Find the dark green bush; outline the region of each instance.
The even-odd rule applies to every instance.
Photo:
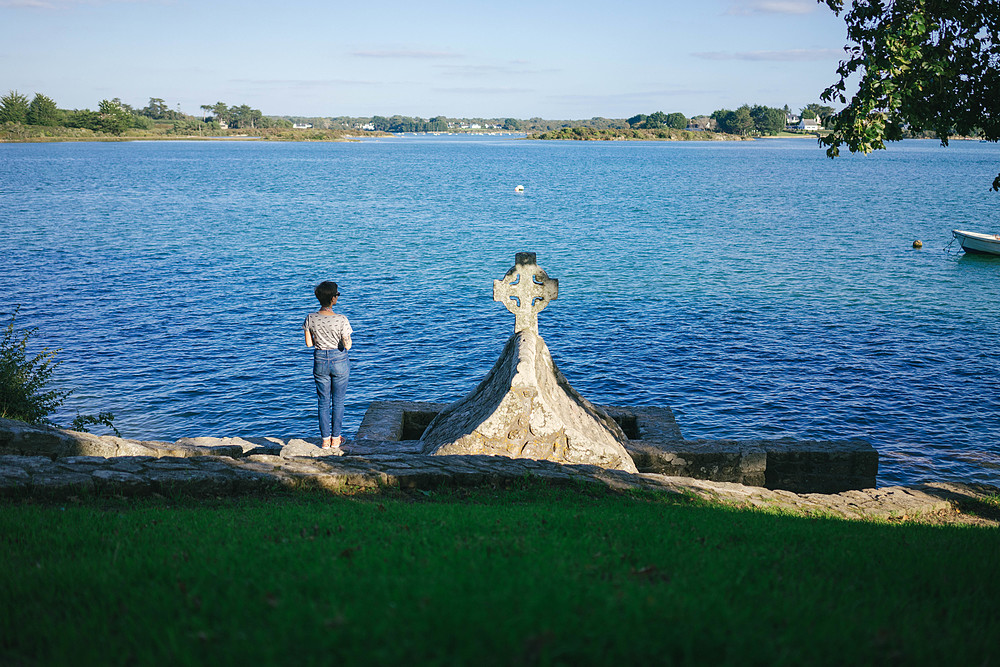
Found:
[[[16,308],[5,330],[0,347],[0,417],[37,424],[47,422],[46,417],[60,406],[69,392],[64,390],[46,389],[58,363],[53,360],[58,350],[44,349],[33,357],[27,356],[27,343],[35,328],[16,330],[15,323],[17,312]]]

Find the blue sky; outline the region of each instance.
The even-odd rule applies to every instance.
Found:
[[[30,97],[38,91],[54,99],[61,108],[96,108],[101,99],[117,97],[140,108],[154,96],[185,112],[200,115],[200,105],[222,101],[231,105],[247,104],[269,115],[338,116],[388,115],[573,119],[601,116],[621,118],[661,110],[690,116],[748,103],[797,109],[819,99],[820,92],[833,81],[846,36],[843,20],[813,0],[709,0],[612,3],[608,1],[461,3],[442,0],[362,2],[276,0],[0,0],[0,22],[5,28],[0,51],[0,94],[14,89]]]

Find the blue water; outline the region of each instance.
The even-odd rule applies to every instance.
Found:
[[[486,374],[512,329],[513,317],[491,300],[493,279],[503,276],[518,251],[533,251],[560,288],[559,298],[541,314],[539,327],[560,367],[577,389],[595,403],[672,406],[685,437],[867,439],[881,452],[880,484],[946,479],[1000,483],[1000,259],[943,252],[952,228],[999,232],[998,197],[987,190],[1000,165],[999,147],[975,142],[910,141],[875,155],[829,160],[812,140],[701,143],[531,142],[499,138],[407,138],[357,143],[149,143],[0,145],[0,313],[21,305],[19,324],[38,327],[34,345],[61,348],[57,383],[74,391],[55,419],[67,424],[77,412],[113,411],[125,437],[168,440],[196,435],[314,436],[316,429],[310,352],[302,345],[301,320],[316,306],[311,287],[325,278],[340,282],[340,310],[350,317],[356,333],[347,409],[347,432],[355,430],[372,399],[447,400],[462,397]]]

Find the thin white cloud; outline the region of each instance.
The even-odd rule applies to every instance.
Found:
[[[271,86],[282,86],[304,88],[316,88],[334,85],[374,85],[380,82],[365,80],[343,79],[234,79],[230,83],[241,84]]]
[[[477,76],[497,74],[510,75],[524,75],[559,72],[555,69],[530,68],[527,61],[520,60],[502,64],[477,64],[461,65],[443,64],[438,66],[444,73],[459,76]]]
[[[388,49],[390,50],[363,50],[355,51],[350,55],[363,58],[396,59],[404,59],[433,60],[462,58],[464,56],[452,52],[398,49],[396,50]]]
[[[656,104],[655,100],[660,100],[677,96],[685,96],[717,93],[721,91],[706,89],[697,89],[677,88],[675,89],[668,89],[602,94],[568,94],[548,96],[548,99],[564,103],[580,104],[598,107],[609,103]]]
[[[700,52],[691,54],[696,58],[719,61],[726,60],[761,61],[787,62],[808,61],[823,61],[837,58],[843,55],[842,51],[834,49],[792,49],[780,51],[723,52]]]
[[[725,13],[729,15],[780,14],[788,14],[799,15],[811,13],[817,9],[818,3],[812,0],[736,0]]]

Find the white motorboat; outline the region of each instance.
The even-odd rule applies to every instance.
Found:
[[[958,230],[953,230],[953,237],[958,240],[963,250],[969,253],[1000,255],[1000,235],[994,234],[987,234]]]

